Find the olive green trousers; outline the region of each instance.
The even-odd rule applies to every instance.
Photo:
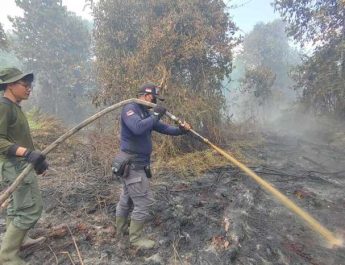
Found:
[[[27,230],[33,227],[37,222],[41,216],[43,207],[43,203],[41,193],[38,186],[37,175],[33,169],[24,179],[18,187],[12,194],[10,197],[10,201],[9,205],[7,209],[7,216],[12,219],[13,219],[12,224],[16,227],[22,230]],[[15,179],[23,171],[27,164],[25,161],[19,161],[14,162],[8,161],[0,161],[0,166],[1,186],[6,187],[12,184]]]

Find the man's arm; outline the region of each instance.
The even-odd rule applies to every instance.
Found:
[[[8,136],[8,127],[11,120],[12,111],[10,106],[7,104],[0,104],[0,114],[1,112],[0,121],[0,153],[10,156],[19,156],[21,157],[26,155],[24,154],[28,151],[26,147],[22,147],[14,143],[9,141]]]
[[[178,127],[174,126],[171,126],[163,123],[159,121],[154,125],[153,129],[158,132],[163,134],[176,136],[183,135],[185,132]]]
[[[38,174],[42,174],[49,166],[45,160],[46,157],[40,151],[30,150],[24,147],[22,147],[15,143],[9,141],[7,133],[8,129],[8,123],[10,122],[12,110],[8,106],[4,104],[0,104],[0,114],[1,112],[0,119],[0,153],[9,156],[13,156],[24,157],[29,163],[33,164],[34,168]]]
[[[8,123],[10,119],[11,109],[5,104],[0,104],[0,149],[0,153],[7,155],[8,153],[9,148],[13,145],[13,143],[9,141],[7,134],[8,128]]]

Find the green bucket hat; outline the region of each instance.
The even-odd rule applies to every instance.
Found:
[[[32,82],[34,78],[34,77],[33,73],[24,73],[18,69],[16,68],[5,68],[0,70],[0,90],[2,90],[4,89],[6,84],[12,83],[20,80],[25,78],[26,79],[30,82]]]

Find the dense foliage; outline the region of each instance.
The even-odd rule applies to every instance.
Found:
[[[271,70],[277,78],[276,79],[275,88],[286,88],[292,83],[288,75],[289,67],[297,62],[298,56],[295,50],[291,48],[288,38],[285,32],[285,24],[280,20],[276,20],[267,24],[261,23],[256,24],[251,32],[245,36],[243,44],[243,51],[241,55],[242,59],[247,67],[252,68],[257,68],[264,67]]]
[[[289,24],[288,33],[298,42],[303,46],[309,44],[313,45],[314,49],[313,54],[305,57],[302,64],[295,73],[295,78],[297,82],[296,88],[303,88],[303,99],[306,104],[311,107],[319,113],[329,113],[334,114],[339,117],[345,117],[345,58],[344,54],[345,48],[345,2],[340,0],[308,0],[304,1],[290,0],[276,0],[274,6]]]
[[[4,50],[8,48],[8,43],[7,38],[5,32],[1,23],[0,24],[0,50]]]
[[[239,79],[241,90],[249,96],[246,108],[252,108],[251,115],[256,116],[260,115],[262,119],[270,118],[271,114],[284,107],[293,99],[293,92],[290,87],[293,83],[289,75],[292,66],[296,65],[299,61],[299,54],[290,46],[288,38],[285,32],[285,25],[280,19],[269,23],[259,23],[254,26],[253,30],[244,37],[243,48],[237,59],[238,64],[243,68],[243,76]]]
[[[158,83],[163,80],[162,89],[164,95],[167,99],[166,104],[174,113],[181,114],[196,126],[211,135],[220,122],[220,112],[224,105],[224,98],[221,90],[223,78],[229,75],[232,69],[232,49],[238,40],[234,36],[236,28],[229,15],[223,1],[199,0],[184,1],[154,0],[137,1],[103,0],[98,3],[94,10],[95,20],[94,36],[97,73],[99,88],[94,100],[98,104],[106,104],[136,95],[136,90],[140,83],[151,81]]]
[[[271,71],[273,70],[263,66],[258,67],[246,68],[244,79],[243,77],[242,82],[242,87],[241,87],[244,92],[253,91],[254,89],[254,95],[257,99],[259,105],[264,105],[268,104],[267,102],[271,100],[272,94],[272,88],[274,83],[276,79],[276,75]]]

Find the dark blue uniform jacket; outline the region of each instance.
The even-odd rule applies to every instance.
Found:
[[[136,159],[141,162],[139,163],[150,164],[150,156],[152,152],[152,142],[151,135],[153,130],[163,134],[176,136],[183,134],[182,130],[178,127],[170,126],[159,121],[156,122],[155,119],[145,106],[135,103],[129,103],[123,107],[121,115],[121,130],[120,149],[125,152],[136,154]]]

